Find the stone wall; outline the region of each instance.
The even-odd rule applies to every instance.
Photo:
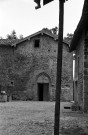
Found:
[[[75,102],[79,102],[78,103],[83,111],[86,112],[88,112],[88,36],[87,36],[83,33],[82,37],[81,37],[78,45],[76,49],[75,62],[75,81],[74,90]]]
[[[69,53],[69,50],[67,46],[65,45],[63,45],[63,56],[62,60],[63,58],[62,63],[62,99],[66,101],[69,100],[67,101],[71,100],[69,101],[73,100],[73,52],[71,53]]]
[[[84,50],[84,94],[83,92],[84,98],[84,111],[87,112],[88,112],[88,35],[85,39]]]
[[[13,47],[9,46],[0,46],[0,91],[6,91],[6,92],[9,96],[11,93],[11,91],[10,91],[12,88],[13,72],[13,59],[14,61],[13,56]]]
[[[77,103],[78,101],[78,103],[81,107],[83,110],[83,86],[84,88],[83,82],[84,68],[83,70],[84,60],[84,50],[83,52],[84,48],[84,37],[82,37],[81,40],[80,40],[78,45],[76,49],[76,53],[75,60],[76,58],[75,67],[75,83],[74,94],[74,98]]]
[[[10,47],[4,46],[6,47],[1,47],[1,51],[0,55],[1,59],[0,60],[4,62],[2,64],[1,62],[0,68],[3,67],[0,71],[1,72],[3,73],[2,70],[4,71],[4,75],[2,74],[0,75],[3,75],[2,79],[3,87],[5,87],[6,91],[8,94],[8,96],[12,96],[12,99],[15,100],[38,100],[38,83],[43,83],[41,84],[48,83],[49,83],[49,100],[55,100],[56,80],[56,76],[57,56],[57,49],[58,41],[55,40],[51,37],[47,36],[43,34],[44,35],[38,35],[33,37],[29,40],[27,40],[16,45],[18,46],[14,47]],[[69,50],[66,44],[64,44],[63,51],[63,59],[62,86],[62,100],[72,100],[73,98],[73,91],[72,84],[73,86],[72,77],[72,55],[73,54],[69,53]],[[34,45],[34,43],[35,39],[40,39],[40,44],[39,48],[35,48]],[[43,80],[38,78],[42,78],[43,76]],[[3,79],[4,77],[4,81]]]
[[[57,46],[57,41],[54,41],[54,39],[44,35],[42,36],[38,36],[33,38],[29,41],[24,42],[22,46],[22,44],[19,44],[15,50],[15,54],[17,57],[17,53],[26,58],[25,59],[24,61],[25,63],[26,64],[22,64],[22,60],[21,62],[22,66],[20,66],[17,65],[19,64],[15,62],[16,67],[18,66],[18,72],[16,68],[16,73],[17,74],[21,76],[18,78],[22,78],[21,75],[26,77],[23,78],[26,78],[25,87],[29,96],[29,99],[38,100],[37,95],[37,82],[36,78],[41,74],[43,74],[50,77],[47,78],[51,78],[48,80],[50,80],[49,85],[50,93],[53,93],[51,94],[50,95],[50,99],[54,100],[55,98],[55,94],[56,72],[56,64]],[[38,48],[34,48],[34,41],[37,37],[37,40],[39,37],[40,41],[40,47]],[[23,89],[20,86],[17,87]],[[21,83],[17,83],[18,85]],[[24,72],[24,76],[23,74]],[[23,66],[24,65],[24,68]],[[17,79],[16,80],[17,82]]]

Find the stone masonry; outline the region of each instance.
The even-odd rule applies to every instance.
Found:
[[[80,109],[84,112],[88,112],[88,0],[85,0],[84,3],[81,17],[77,26],[76,31],[75,29],[74,33],[70,46],[70,52],[74,51],[76,52],[75,59],[75,70],[74,87],[74,100],[79,103],[76,104],[78,104]]]
[[[0,45],[0,81],[1,91],[6,91],[7,95],[13,99],[11,100],[33,100],[46,101],[50,101],[55,100],[56,79],[57,56],[57,52],[58,42],[57,38],[53,35],[51,35],[46,32],[42,30],[32,35],[27,37],[20,41],[12,45]],[[63,54],[62,83],[62,92],[61,99],[64,100],[73,100],[73,91],[72,72],[72,60],[73,58],[72,53],[69,53],[69,48],[68,44],[63,42]]]
[[[74,99],[77,103],[78,102],[79,105],[84,112],[87,112],[88,108],[88,37],[83,34],[81,39],[80,40],[78,45],[76,49],[75,62],[76,62],[75,67],[75,83],[74,87],[75,85],[74,91],[75,89],[74,93],[74,97],[75,95]]]
[[[79,43],[79,45],[78,45],[76,50],[75,53],[76,53],[75,58],[76,62],[75,60],[75,79],[73,80],[75,80],[74,95],[74,99],[77,103],[78,101],[78,103],[83,109],[83,66],[82,66],[84,62],[84,58],[83,60],[84,54],[83,52],[84,48],[84,43],[83,36]]]
[[[87,112],[88,110],[88,36],[86,36],[84,44],[84,92],[83,94],[84,98],[84,102],[83,100],[84,104],[84,111]]]

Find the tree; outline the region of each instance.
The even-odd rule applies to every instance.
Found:
[[[64,37],[64,41],[65,41],[70,44],[73,37],[73,34],[72,33],[68,33],[66,37]]]
[[[19,38],[18,38],[15,30],[12,30],[11,34],[7,34],[6,40],[7,39],[14,40],[19,39],[23,39],[24,38],[22,34],[19,35]]]
[[[53,28],[52,27],[51,32],[56,35],[58,34],[58,27],[57,26]]]
[[[17,39],[16,31],[14,29],[11,34],[11,35],[13,39]]]
[[[16,31],[14,30],[12,30],[11,34],[7,34],[7,39],[18,39],[17,34],[16,36]]]
[[[47,31],[51,34],[59,35],[58,34],[58,27],[56,25],[55,27],[51,29],[45,28],[43,30]]]
[[[18,37],[20,38],[18,38],[15,30],[12,30],[11,34],[7,34],[7,35],[6,39],[10,39],[14,40],[19,39],[23,39],[23,35],[22,34]]]
[[[11,35],[7,34],[6,40],[7,39],[12,39]]]
[[[19,39],[23,39],[24,38],[22,34],[20,36],[19,34]]]

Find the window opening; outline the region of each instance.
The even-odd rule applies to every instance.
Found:
[[[37,48],[39,48],[40,42],[39,38],[38,40],[37,38],[34,43],[34,47]]]

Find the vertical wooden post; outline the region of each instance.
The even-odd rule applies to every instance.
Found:
[[[64,4],[65,0],[59,0],[59,26],[58,41],[58,46],[57,61],[57,73],[56,78],[57,76],[56,83],[56,95],[55,110],[55,114],[54,129],[54,135],[59,135],[60,121],[60,101],[61,87],[61,83],[62,69],[62,56],[63,42],[63,23],[64,9]]]

